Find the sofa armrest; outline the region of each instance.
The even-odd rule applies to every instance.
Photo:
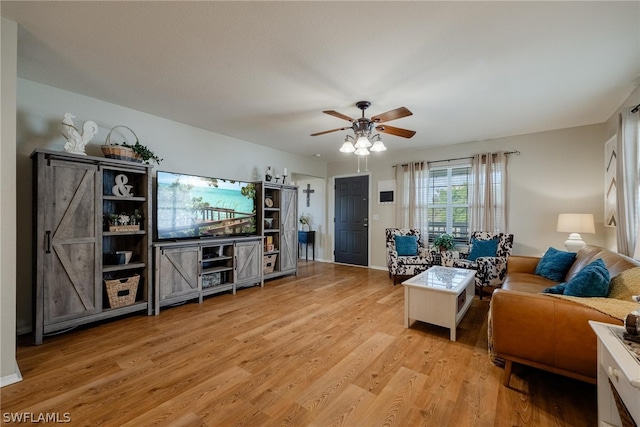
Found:
[[[426,261],[431,262],[432,260],[432,256],[431,252],[428,248],[420,247],[418,249],[418,256],[425,259]]]
[[[480,285],[483,286],[489,286],[496,287],[501,286],[505,279],[506,275],[508,261],[508,257],[479,257],[476,259],[477,267],[477,271],[476,276]]]
[[[549,367],[553,370],[573,373],[596,379],[597,355],[597,343],[595,335],[587,322],[591,320],[621,325],[621,321],[577,303],[541,294],[537,294],[501,289],[497,289],[493,294],[490,307],[492,347],[497,356],[505,359],[538,367]],[[513,260],[510,256],[509,263]]]
[[[533,274],[537,265],[540,260],[540,257],[525,256],[521,256],[513,255],[508,258],[507,270],[507,274],[514,273],[528,273]]]
[[[453,250],[446,250],[441,252],[441,266],[453,267],[455,260],[462,259],[466,259],[468,254],[459,251]]]
[[[391,269],[392,264],[397,264],[398,256],[397,250],[393,250],[387,249],[386,257],[387,259],[387,267]]]

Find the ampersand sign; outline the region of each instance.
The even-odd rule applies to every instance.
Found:
[[[134,187],[131,185],[126,185],[128,182],[128,178],[125,174],[120,174],[115,177],[115,184],[112,188],[112,192],[115,196],[120,197],[132,197],[133,195],[130,190]]]

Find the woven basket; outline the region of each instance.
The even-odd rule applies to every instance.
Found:
[[[109,132],[104,145],[100,146],[105,157],[120,160],[131,161],[141,163],[142,159],[138,153],[134,152],[132,148],[119,145],[111,141],[111,136],[113,131],[118,128],[124,128],[130,131],[136,139],[136,144],[138,141],[137,134],[127,126],[119,125],[112,128]]]
[[[136,275],[127,278],[108,280],[104,280],[109,302],[109,306],[112,308],[124,307],[132,304],[135,302],[140,276],[136,274]]]
[[[269,255],[264,255],[263,260],[263,274],[268,274],[273,272],[275,267],[277,256],[277,254],[271,254]]]

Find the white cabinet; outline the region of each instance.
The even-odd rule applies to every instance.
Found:
[[[622,422],[621,416],[630,416],[636,424],[640,426],[640,362],[625,345],[621,340],[624,329],[618,326],[592,321],[588,321],[598,338],[598,410],[599,426],[623,426],[628,424]],[[619,402],[623,402],[625,408],[617,408],[614,392],[620,397]]]

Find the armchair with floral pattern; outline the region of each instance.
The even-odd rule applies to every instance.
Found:
[[[387,262],[390,277],[394,278],[394,286],[397,282],[397,276],[413,276],[427,270],[431,265],[431,252],[424,246],[419,229],[388,228],[386,231],[386,240]],[[396,245],[396,236],[415,236],[415,242],[417,245],[411,254],[404,254],[398,252]]]
[[[484,292],[489,290],[486,288],[496,288],[501,286],[506,276],[507,262],[512,250],[513,244],[513,234],[476,231],[471,233],[470,240],[469,253],[463,253],[452,251],[447,251],[442,253],[442,265],[451,267],[471,269],[476,270],[475,283],[480,298],[482,298]],[[497,240],[497,247],[495,256],[481,256],[473,260],[466,259],[473,250],[473,241],[490,241]]]

